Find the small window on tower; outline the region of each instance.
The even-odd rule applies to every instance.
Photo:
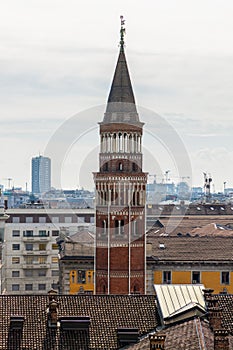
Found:
[[[123,171],[123,164],[121,163],[119,163],[118,169],[119,171]]]
[[[108,164],[107,161],[104,165],[104,171],[108,171]]]
[[[135,173],[138,169],[137,164],[136,163],[132,163],[132,169]]]
[[[115,235],[120,235],[124,234],[124,220],[115,220]]]
[[[105,235],[106,235],[107,231],[107,224],[106,220],[103,220],[102,223],[102,234]]]

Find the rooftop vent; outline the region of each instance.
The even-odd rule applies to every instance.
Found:
[[[84,330],[88,331],[90,323],[90,317],[88,316],[65,316],[59,318],[61,329],[65,331],[72,330]]]
[[[17,316],[14,315],[10,316],[10,329],[13,330],[22,330],[23,328],[24,321],[24,317],[22,316]]]
[[[137,328],[119,328],[118,327],[117,332],[118,341],[121,346],[124,345],[132,343],[136,343],[138,340],[139,336],[139,332]]]

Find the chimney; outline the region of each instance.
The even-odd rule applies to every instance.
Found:
[[[58,319],[58,303],[56,300],[57,293],[55,290],[51,290],[48,292],[49,298],[49,302],[47,311],[48,317],[48,326],[51,328],[55,328],[57,327]]]
[[[208,319],[212,330],[218,330],[222,329],[221,321],[222,315],[221,308],[219,307],[219,303],[218,296],[212,294],[213,292],[214,291],[210,289],[206,289],[204,290],[203,290],[206,303],[206,307],[208,312]]]
[[[150,345],[150,350],[154,350],[159,349],[164,350],[165,348],[165,341],[166,335],[164,334],[158,334],[154,333],[156,334],[151,334],[149,335]]]
[[[221,329],[219,330],[215,330],[214,333],[214,350],[229,350],[229,342],[228,331],[226,330]]]
[[[208,310],[208,318],[210,325],[210,326],[213,330],[217,330],[222,329],[222,326],[221,322],[222,314],[221,310],[218,306],[216,307],[209,307]]]
[[[57,327],[58,317],[58,303],[54,300],[53,300],[49,302],[48,313],[48,326],[51,328],[55,328]]]

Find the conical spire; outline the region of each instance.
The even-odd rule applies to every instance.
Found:
[[[121,47],[113,79],[108,100],[108,103],[117,102],[131,103],[135,104],[135,101],[132,87],[128,69],[125,55],[124,50],[125,49]]]
[[[124,35],[125,31],[123,18],[121,15],[121,31],[120,50],[118,59],[109,95],[107,105],[106,112],[104,118],[103,123],[121,122],[134,123],[140,123],[136,108],[134,95],[131,82],[124,50]]]

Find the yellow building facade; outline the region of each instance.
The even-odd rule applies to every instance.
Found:
[[[70,294],[76,294],[84,292],[85,293],[89,293],[93,294],[94,292],[94,271],[92,270],[79,269],[71,270],[69,276],[69,280]]]
[[[233,271],[225,270],[218,271],[214,271],[202,270],[204,271],[193,270],[189,271],[163,269],[163,270],[154,271],[153,278],[154,284],[203,284],[207,288],[213,289],[215,293],[219,294],[225,292],[233,294]]]

